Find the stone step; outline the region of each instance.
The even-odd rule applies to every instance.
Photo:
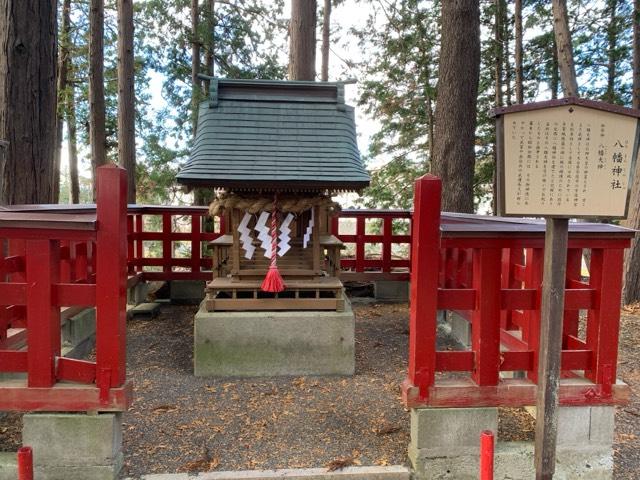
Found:
[[[324,468],[294,469],[268,470],[234,471],[201,473],[196,475],[184,473],[180,474],[155,474],[142,476],[138,479],[131,478],[126,480],[271,480],[283,478],[290,480],[410,480],[410,470],[403,466],[365,466],[363,467],[349,467],[331,472]]]
[[[144,316],[153,318],[157,316],[160,312],[161,304],[155,302],[153,303],[143,303],[127,308],[127,313],[129,317],[138,316]]]
[[[15,480],[17,477],[17,452],[0,452],[0,480]]]

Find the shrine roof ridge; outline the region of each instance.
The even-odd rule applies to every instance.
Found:
[[[544,101],[520,104],[516,104],[503,107],[497,107],[490,110],[489,115],[492,119],[506,114],[530,111],[548,108],[575,105],[628,116],[636,118],[640,118],[640,110],[603,102],[577,97],[566,97],[561,99],[555,99]]]

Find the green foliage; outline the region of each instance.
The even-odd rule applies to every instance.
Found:
[[[413,181],[429,169],[429,128],[433,125],[428,111],[429,102],[437,102],[437,76],[439,44],[440,2],[432,0],[361,0],[371,13],[364,29],[353,30],[366,57],[360,65],[361,79],[360,104],[367,114],[379,122],[380,127],[371,140],[366,158],[372,173],[372,184],[360,202],[369,207],[406,207],[411,205]],[[580,95],[629,105],[631,90],[631,2],[612,0],[589,2],[582,0],[569,0],[569,12]],[[489,113],[495,105],[496,79],[495,0],[481,0],[481,66],[477,112],[478,120],[476,135],[476,166],[474,189],[476,207],[487,204],[493,194],[495,127]],[[551,2],[544,0],[523,0],[524,35],[523,88],[525,102],[544,100],[556,95],[561,96],[553,30]],[[515,43],[513,2],[507,2],[503,18],[502,43],[504,58],[502,83],[505,103],[510,104],[515,98]],[[611,61],[615,69],[613,98],[608,98],[606,84]],[[616,9],[611,22],[611,8],[615,3]]]

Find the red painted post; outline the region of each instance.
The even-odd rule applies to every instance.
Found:
[[[494,476],[494,435],[492,431],[486,430],[481,433],[480,446],[480,480],[493,480]]]
[[[173,250],[172,246],[173,246],[171,238],[172,236],[172,215],[164,212],[162,215],[162,237],[163,267],[163,271],[167,279],[171,276],[172,268]]]
[[[98,222],[97,243],[97,278],[96,282],[97,300],[96,342],[97,384],[103,388],[123,386],[126,378],[126,295],[127,273],[127,177],[125,169],[111,165],[98,168],[97,215]]]
[[[356,272],[364,272],[365,254],[365,245],[364,241],[365,231],[365,218],[362,216],[358,216],[356,219],[356,249],[355,268]]]
[[[482,249],[474,249],[473,258],[473,287],[476,292],[476,305],[472,315],[472,349],[475,354],[475,368],[471,376],[478,385],[497,385],[499,380],[500,354],[500,322],[501,300],[501,248],[484,248]]]
[[[202,268],[201,254],[202,250],[201,237],[201,229],[202,215],[196,214],[191,216],[191,271],[194,276],[199,275]]]
[[[533,351],[534,356],[531,368],[527,373],[527,378],[536,384],[538,377],[539,347],[540,341],[540,332],[541,312],[540,308],[541,302],[541,294],[544,252],[543,248],[527,249],[526,268],[526,278],[525,287],[529,289],[537,289],[535,310],[526,311],[526,332],[523,333],[523,338],[527,342],[529,349]]]
[[[34,480],[33,471],[33,453],[31,447],[26,446],[19,448],[17,455],[18,471],[18,480]]]
[[[55,358],[60,355],[61,344],[60,321],[60,309],[54,305],[53,292],[53,285],[59,282],[60,259],[59,254],[59,242],[47,239],[26,240],[26,307],[28,358],[28,387],[52,387],[55,383]]]
[[[613,249],[593,249],[591,258],[590,281],[590,286],[596,290],[596,307],[588,312],[586,340],[589,348],[594,351],[592,369],[585,372],[585,376],[595,383],[602,384],[605,390],[610,389],[611,384],[615,382],[617,361],[620,312],[624,250],[617,248]]]
[[[383,234],[382,257],[382,271],[386,273],[391,273],[392,253],[392,217],[383,217]]]
[[[578,282],[581,278],[582,260],[582,249],[570,248],[567,253],[567,262],[566,269],[567,285],[572,280],[577,280]],[[568,349],[567,340],[569,335],[578,336],[579,318],[579,310],[565,310],[563,320],[563,349]]]
[[[433,175],[426,175],[416,180],[414,198],[414,215],[412,229],[412,261],[411,265],[410,300],[409,381],[419,389],[419,396],[425,400],[428,396],[428,388],[434,384],[436,363],[436,338],[438,299],[438,289],[440,250],[440,226],[441,180]]]

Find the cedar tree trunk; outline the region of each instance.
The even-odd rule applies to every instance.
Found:
[[[118,144],[118,164],[127,170],[127,202],[136,203],[136,185],[135,181],[136,167],[135,124],[134,60],[134,37],[133,0],[118,0],[117,4],[118,8]]]
[[[433,168],[435,174],[441,178],[443,183],[442,206],[444,211],[473,213],[473,184],[475,157],[476,104],[477,100],[480,64],[480,19],[479,0],[449,0],[442,3],[442,27],[438,90],[435,117],[434,151]]]
[[[329,61],[330,39],[330,25],[332,4],[332,0],[325,0],[324,3],[323,28],[322,35],[322,58],[321,81],[328,81]]]
[[[93,194],[94,200],[96,197],[96,190],[97,182],[96,169],[107,163],[106,150],[106,114],[104,86],[104,0],[91,0],[90,11],[89,71],[89,93],[90,115],[89,139],[91,151],[91,155]]]
[[[640,233],[636,233],[630,249],[626,251],[625,260],[625,275],[624,302],[627,304],[640,301]],[[633,108],[640,109],[640,0],[634,0],[633,46]],[[636,162],[635,173],[631,193],[631,197],[629,207],[629,214],[625,224],[627,227],[640,230],[640,162]]]
[[[316,15],[317,5],[316,0],[291,0],[291,18],[289,30],[290,36],[289,65],[288,75],[290,80],[315,80],[316,33]]]
[[[37,0],[0,0],[0,140],[9,142],[5,149],[5,167],[1,202],[8,204],[35,203],[51,203],[54,198],[53,175],[56,140],[56,115],[57,13],[56,2]]]
[[[554,21],[554,34],[556,43],[558,59],[558,64],[564,97],[573,97],[578,96],[578,88],[573,53],[571,34],[569,27],[566,0],[552,0],[552,5]]]

